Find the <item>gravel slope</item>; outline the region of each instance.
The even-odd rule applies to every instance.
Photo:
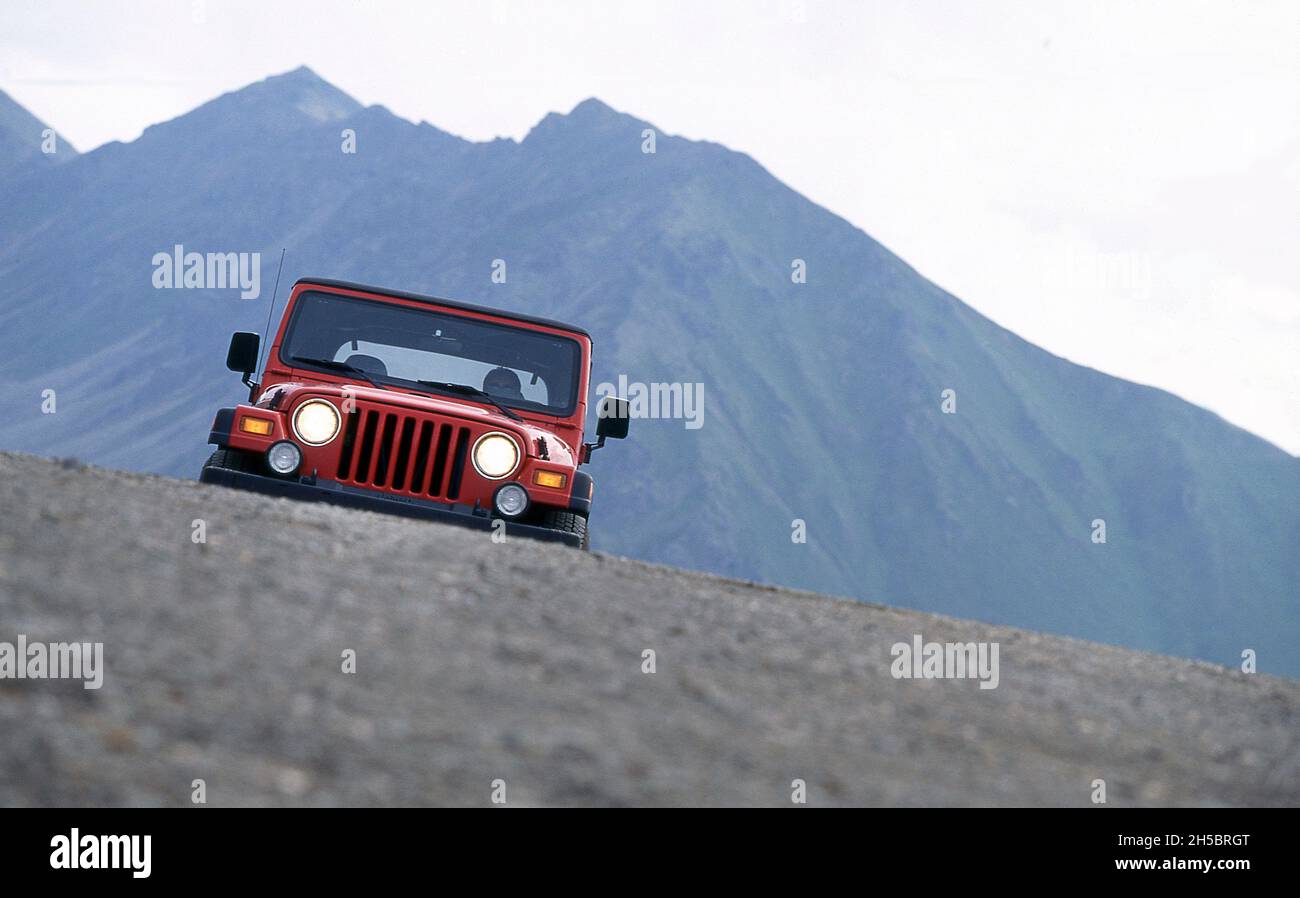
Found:
[[[806,780],[808,804],[1089,805],[1094,778],[1106,780],[1107,804],[1300,805],[1300,683],[1048,636],[710,577],[520,540],[494,545],[487,534],[351,511],[303,505],[184,482],[0,453],[0,640],[103,641],[106,673],[99,691],[72,681],[0,679],[0,805],[188,805],[194,778],[205,780],[209,805],[489,805],[494,779],[505,781],[507,805],[791,805],[791,780]],[[894,680],[889,646],[918,634],[935,641],[994,641],[1000,644],[1000,685],[983,691],[971,680]],[[206,521],[206,544],[191,541],[193,520]],[[342,673],[342,652],[356,651],[356,673]],[[656,652],[656,672],[641,672],[645,649]]]

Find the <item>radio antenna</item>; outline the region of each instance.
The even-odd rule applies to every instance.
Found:
[[[268,312],[267,322],[263,332],[264,336],[263,340],[264,348],[269,349],[270,343],[269,330],[278,292],[278,287],[282,272],[286,249],[282,247],[282,251],[277,272],[272,298]],[[260,348],[259,350],[258,368],[260,372],[262,361],[262,353]]]

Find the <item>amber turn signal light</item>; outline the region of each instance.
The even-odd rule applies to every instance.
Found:
[[[559,489],[564,487],[567,483],[567,475],[562,473],[543,470],[536,470],[533,475],[533,483],[540,486]]]
[[[244,432],[260,435],[270,435],[274,426],[271,421],[263,419],[250,417],[243,417],[240,422],[240,430]]]

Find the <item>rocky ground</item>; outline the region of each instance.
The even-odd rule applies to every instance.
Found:
[[[790,805],[794,780],[806,782],[807,805],[1092,805],[1093,780],[1105,780],[1107,805],[1300,805],[1300,683],[1050,636],[728,580],[516,539],[494,545],[489,534],[16,455],[0,457],[0,641],[103,642],[103,688],[87,691],[78,681],[0,679],[0,805],[188,805],[201,778],[209,805],[487,805],[503,783],[506,805]],[[921,633],[926,641],[999,643],[999,685],[981,690],[975,680],[905,680],[890,676],[890,647]],[[206,542],[194,542],[195,520],[204,521]],[[655,672],[642,672],[646,651],[654,651]],[[343,672],[347,652],[355,652],[355,673]]]

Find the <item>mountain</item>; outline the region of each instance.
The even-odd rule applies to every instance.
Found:
[[[44,166],[68,161],[78,155],[77,150],[59,134],[51,142],[47,142],[46,133],[52,129],[11,98],[8,94],[0,89],[0,184],[5,179],[16,177],[34,166]],[[44,145],[51,147],[54,152],[43,152]]]
[[[703,427],[672,419],[633,421],[631,438],[595,454],[594,547],[658,562],[1236,665],[1247,648],[1256,652],[1260,671],[1300,676],[1300,460],[1164,391],[1138,386],[1062,360],[1018,338],[935,286],[863,232],[781,184],[751,158],[718,145],[657,133],[654,154],[641,152],[647,123],[591,100],[542,120],[524,139],[473,143],[353,101],[305,68],[226,95],[123,144],[111,144],[32,177],[0,180],[11,201],[0,215],[0,378],[0,448],[73,456],[109,466],[193,476],[209,450],[203,443],[214,408],[238,401],[243,389],[222,363],[232,329],[264,330],[280,247],[288,249],[279,298],[296,277],[311,274],[382,284],[575,321],[594,333],[595,381],[703,383]],[[198,252],[262,252],[262,298],[241,301],[233,291],[153,290],[151,258],[177,244]],[[507,262],[507,283],[492,283],[493,259]],[[58,411],[43,415],[40,397],[55,389]],[[794,259],[806,263],[807,283],[792,282]],[[940,408],[944,390],[955,390],[955,414]],[[795,519],[805,522],[807,542],[792,542]]]

